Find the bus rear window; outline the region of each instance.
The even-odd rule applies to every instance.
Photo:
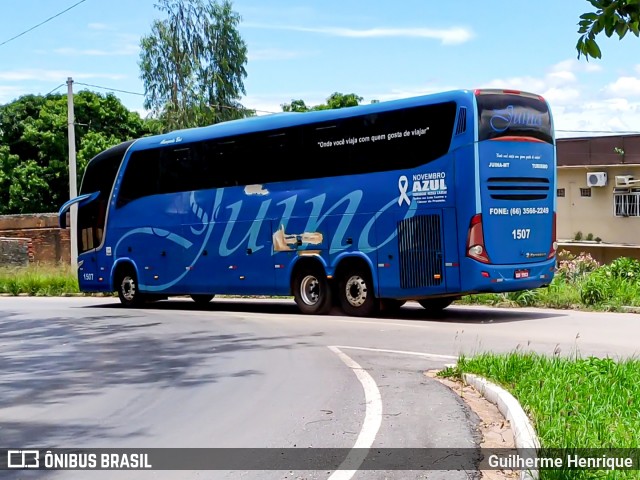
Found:
[[[479,141],[494,139],[498,139],[502,137],[528,137],[549,143],[553,143],[553,134],[551,126],[551,118],[547,103],[539,97],[527,94],[495,93],[487,93],[481,92],[476,96],[478,108],[479,130]]]

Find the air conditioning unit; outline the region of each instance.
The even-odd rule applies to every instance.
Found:
[[[615,183],[617,187],[628,187],[633,185],[639,181],[635,180],[634,181],[634,177],[630,175],[625,175],[627,176],[615,176]]]
[[[607,181],[607,172],[587,172],[587,187],[601,187],[606,185]]]

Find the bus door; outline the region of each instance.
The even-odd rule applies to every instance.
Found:
[[[213,286],[215,291],[222,293],[255,294],[267,292],[274,287],[275,277],[272,255],[271,221],[265,219],[250,221],[230,221],[220,224],[218,230],[214,229],[214,239],[209,242],[207,256],[202,258],[202,265],[210,265],[205,269],[213,274],[207,277],[206,283]]]
[[[61,228],[66,228],[67,214],[74,204],[78,206],[77,221],[78,269],[78,279],[82,290],[102,290],[107,289],[109,282],[109,270],[104,256],[99,249],[103,238],[107,205],[107,201],[99,191],[81,195],[65,203],[59,210],[59,222]]]
[[[459,277],[455,212],[453,208],[421,210],[410,218],[395,218],[395,227],[397,234],[397,242],[386,242],[378,251],[378,262],[379,296],[383,298],[406,298],[429,295],[434,295],[458,291],[460,283]],[[376,229],[378,240],[384,242],[388,237],[391,225],[379,222]]]

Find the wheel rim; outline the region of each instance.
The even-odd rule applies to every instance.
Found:
[[[359,307],[363,305],[367,299],[368,295],[368,289],[366,281],[361,276],[352,276],[347,280],[345,287],[345,295],[349,304],[354,307]]]
[[[300,295],[303,302],[307,305],[312,306],[318,303],[320,296],[320,284],[318,280],[315,276],[311,275],[307,275],[302,281],[300,287],[301,292]]]
[[[135,297],[136,291],[136,287],[135,282],[133,278],[129,276],[125,276],[122,281],[121,286],[122,295],[124,299],[128,301],[132,301]]]

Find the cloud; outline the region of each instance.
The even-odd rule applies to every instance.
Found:
[[[258,28],[295,31],[321,34],[325,35],[352,38],[387,38],[391,37],[402,38],[426,38],[438,40],[445,45],[451,45],[464,43],[472,39],[474,35],[472,31],[466,28],[460,27],[454,27],[446,29],[416,28],[381,28],[359,29],[335,27],[307,27],[246,23],[242,25],[249,28]]]
[[[598,64],[581,62],[575,59],[568,59],[557,63],[551,66],[550,71],[553,72],[596,72],[602,71],[602,67]]]
[[[307,53],[278,49],[257,49],[255,50],[249,50],[248,57],[248,61],[284,60],[288,60],[310,55]]]
[[[497,89],[512,89],[531,92],[540,94],[539,93],[546,89],[546,83],[544,78],[526,77],[512,77],[510,78],[502,78],[494,79],[482,84],[478,85],[478,88]]]
[[[551,71],[546,77],[547,81],[551,83],[559,84],[568,83],[573,83],[577,81],[577,77],[574,72],[568,71]]]
[[[86,26],[91,30],[96,30],[100,31],[111,30],[113,29],[108,25],[101,23],[90,23]]]
[[[23,88],[10,85],[0,85],[0,105],[7,103],[13,100],[23,94],[27,93]]]
[[[127,45],[110,50],[92,49],[80,49],[68,47],[52,50],[55,54],[67,56],[122,56],[137,55],[139,52],[139,46],[131,44],[133,45]]]
[[[593,73],[599,70],[573,60],[567,60],[551,65],[538,76],[517,76],[490,79],[483,83],[471,85],[467,84],[440,84],[436,82],[414,85],[397,85],[385,91],[372,92],[365,86],[359,89],[356,85],[351,89],[364,97],[363,105],[374,99],[384,101],[399,99],[463,88],[492,88],[521,90],[541,95],[550,105],[554,118],[554,124],[557,138],[624,133],[640,133],[640,77],[622,77],[611,83],[605,89],[595,86]],[[299,92],[295,94],[247,97],[244,103],[247,107],[270,111],[281,111],[280,104],[290,102],[292,98],[302,98],[309,106],[323,103],[326,99],[326,93],[308,92]],[[640,72],[640,65],[634,68]]]
[[[637,126],[640,122],[640,102],[631,102],[627,99],[620,98],[605,100],[593,100],[583,104],[576,104],[555,111],[555,126],[558,138],[568,137],[611,134],[618,132],[638,132]]]
[[[623,96],[640,96],[640,78],[636,77],[629,77],[625,76],[617,79],[616,81],[609,84],[605,87],[605,93],[610,96],[614,97]]]
[[[120,80],[126,78],[126,75],[117,74],[95,73],[85,73],[64,71],[52,70],[45,70],[32,69],[28,70],[0,71],[0,80],[19,82],[24,81],[46,81],[61,82],[66,81],[67,77],[71,77],[77,80],[84,79],[92,79],[96,78],[114,80]]]

